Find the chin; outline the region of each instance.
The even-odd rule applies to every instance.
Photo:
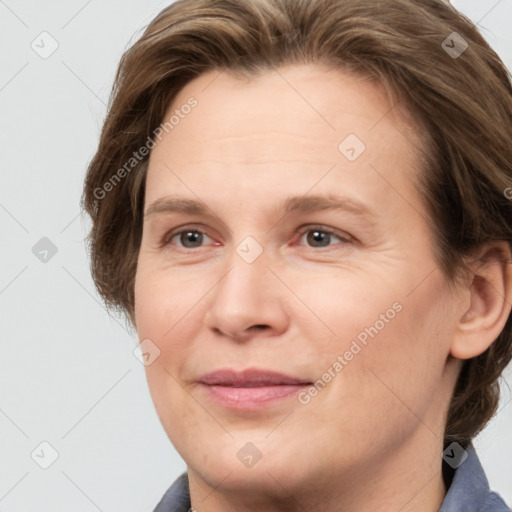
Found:
[[[230,433],[234,437],[224,434],[220,437],[208,436],[208,449],[204,449],[202,443],[198,446],[196,438],[186,450],[178,450],[187,463],[188,469],[196,473],[213,488],[222,485],[223,490],[236,494],[243,491],[245,494],[249,491],[261,496],[273,496],[277,499],[289,499],[289,493],[293,489],[300,489],[308,481],[309,469],[314,470],[310,460],[310,454],[305,452],[304,447],[305,443],[294,438],[288,439],[277,432],[268,435],[271,430],[261,428]]]

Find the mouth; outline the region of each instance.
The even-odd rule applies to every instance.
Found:
[[[253,410],[272,405],[295,396],[306,387],[312,385],[311,381],[305,379],[268,370],[249,369],[239,372],[229,369],[222,369],[204,375],[198,379],[210,399],[222,406],[231,409],[238,409]]]

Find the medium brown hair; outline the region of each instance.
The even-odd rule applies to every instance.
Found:
[[[93,220],[89,237],[92,273],[96,287],[108,306],[121,311],[134,326],[134,285],[142,228],[143,203],[148,156],[139,149],[149,144],[175,95],[191,80],[209,69],[251,75],[285,64],[326,63],[376,79],[414,115],[424,141],[424,166],[419,185],[431,220],[439,264],[451,283],[460,275],[464,257],[481,244],[497,240],[512,241],[512,205],[503,192],[512,186],[512,87],[507,69],[470,20],[442,0],[179,0],[162,11],[149,25],[138,41],[123,54],[116,75],[97,151],[88,168],[81,204]],[[486,352],[464,363],[453,394],[446,425],[445,442],[456,440],[465,447],[496,412],[499,396],[498,378],[511,358],[512,322],[510,316],[503,331]],[[463,51],[458,57],[446,51],[454,47]]]

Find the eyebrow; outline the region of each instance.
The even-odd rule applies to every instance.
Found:
[[[368,206],[352,198],[329,195],[328,196],[314,195],[296,196],[287,198],[282,204],[282,211],[286,214],[294,212],[301,213],[325,210],[338,210],[345,211],[359,215],[366,216],[375,214]],[[148,207],[143,216],[146,217],[159,213],[170,212],[193,214],[206,214],[208,208],[202,203],[195,200],[177,197],[167,196],[153,201]]]

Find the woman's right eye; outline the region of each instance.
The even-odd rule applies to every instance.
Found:
[[[163,241],[163,246],[174,245],[182,248],[189,249],[200,248],[205,239],[212,239],[205,233],[196,229],[185,228],[166,234]]]

